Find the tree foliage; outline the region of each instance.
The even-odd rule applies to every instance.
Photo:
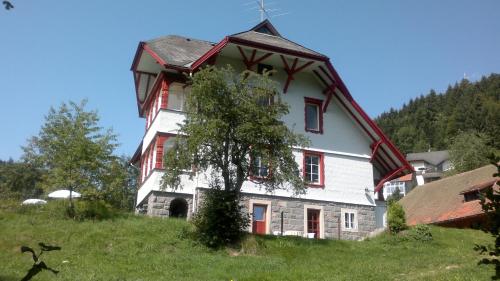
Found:
[[[185,121],[180,126],[179,133],[175,140],[174,148],[167,151],[164,158],[165,172],[162,187],[176,189],[181,187],[180,176],[192,167],[211,176],[208,180],[211,187],[194,220],[198,236],[203,243],[211,247],[217,247],[235,242],[239,239],[248,222],[240,204],[240,193],[243,183],[248,180],[253,169],[252,160],[259,158],[269,170],[266,178],[255,181],[269,191],[281,188],[290,190],[297,194],[305,192],[305,184],[300,175],[298,166],[293,153],[293,147],[306,146],[307,140],[301,135],[296,134],[281,120],[289,111],[289,107],[280,98],[275,83],[268,76],[269,72],[261,76],[250,71],[238,74],[229,66],[225,68],[210,67],[197,72],[192,79],[192,89],[187,98],[187,112]]]
[[[453,173],[460,173],[472,170],[480,167],[489,163],[488,156],[492,153],[491,148],[487,145],[488,141],[487,134],[472,131],[468,132],[462,132],[454,138],[449,150],[450,155],[450,159],[454,166]]]
[[[5,199],[9,198],[16,199],[38,198],[43,192],[40,182],[43,175],[43,171],[29,164],[21,162],[16,162],[11,159],[8,161],[4,161],[0,160],[0,198]]]
[[[117,145],[115,136],[111,130],[104,131],[98,124],[99,118],[97,112],[85,110],[86,100],[78,104],[73,102],[68,104],[64,103],[57,109],[51,108],[38,135],[31,138],[28,142],[27,146],[23,147],[24,152],[23,159],[28,163],[45,171],[42,181],[43,188],[48,191],[56,189],[67,189],[71,191],[90,192],[102,190],[105,185],[109,183],[109,178],[116,176],[113,172],[113,162],[117,160],[112,153]]]
[[[449,86],[445,93],[437,94],[433,89],[426,95],[411,100],[399,110],[391,109],[376,118],[376,122],[404,153],[427,151],[428,149],[435,150],[446,150],[451,147],[453,139],[462,132],[475,131],[486,136],[488,140],[487,145],[496,151],[500,151],[500,139],[496,137],[500,134],[500,74],[492,74],[488,77],[484,77],[479,81],[472,83],[465,79],[453,86]]]
[[[500,180],[497,180],[493,187],[486,190],[481,199],[481,206],[487,217],[487,221],[482,228],[485,231],[490,233],[494,238],[494,246],[486,245],[476,245],[475,249],[482,254],[487,253],[491,258],[485,258],[480,261],[480,264],[492,264],[495,268],[495,276],[492,277],[493,280],[500,280]],[[497,171],[493,176],[498,178],[500,175],[500,157],[491,156],[490,159],[497,169]]]
[[[242,235],[243,230],[247,228],[249,224],[249,219],[247,215],[243,215],[243,209],[239,202],[240,198],[239,192],[235,191],[229,191],[221,190],[219,182],[215,181],[211,189],[204,193],[204,197],[200,208],[198,212],[195,216],[193,222],[197,230],[196,235],[199,241],[212,248],[218,248],[238,241]]]
[[[290,111],[288,105],[282,101],[276,89],[276,84],[266,75],[259,75],[252,72],[235,73],[231,66],[224,68],[208,67],[195,74],[192,80],[192,89],[187,98],[187,112],[185,122],[180,125],[179,134],[176,139],[175,148],[168,151],[165,158],[166,173],[163,179],[164,187],[176,188],[180,186],[180,176],[189,166],[203,172],[210,172],[212,179],[221,178],[222,190],[239,192],[243,184],[249,177],[251,170],[251,158],[249,154],[257,155],[271,170],[264,181],[258,181],[268,190],[286,188],[298,193],[304,192],[304,185],[293,152],[293,147],[304,146],[308,141],[301,135],[296,134],[280,119]]]

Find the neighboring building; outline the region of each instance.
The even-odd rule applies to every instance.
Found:
[[[483,222],[485,215],[480,205],[479,192],[488,188],[499,188],[494,184],[499,178],[492,177],[496,171],[496,167],[492,165],[488,165],[483,167],[439,180],[420,186],[399,201],[405,210],[408,224],[410,225],[423,224],[434,224],[443,226],[458,227],[477,227]]]
[[[399,189],[401,197],[402,196],[406,196],[416,185],[416,178],[414,173],[411,173],[385,183],[384,182],[383,194],[384,198],[388,199],[387,198],[392,195],[395,191]]]
[[[452,164],[449,159],[449,155],[448,151],[433,151],[431,152],[409,153],[406,158],[408,162],[412,165],[415,171],[416,175],[417,184],[421,185],[443,178],[443,173],[453,168]]]
[[[242,191],[243,197],[242,202],[248,212],[253,214],[249,231],[270,234],[281,232],[281,224],[285,234],[325,238],[358,239],[364,237],[377,228],[379,219],[375,214],[383,214],[383,203],[377,205],[375,193],[382,189],[384,182],[412,172],[412,168],[401,154],[355,101],[327,57],[282,37],[267,20],[249,30],[229,36],[217,43],[171,35],[140,43],[132,65],[139,116],[145,119],[145,134],[132,162],[141,167],[140,185],[137,196],[137,209],[149,215],[191,217],[196,211],[208,186],[208,175],[199,173],[182,175],[182,190],[175,191],[160,188],[163,171],[163,154],[170,148],[178,130],[178,123],[185,119],[184,101],[189,92],[185,74],[192,74],[205,65],[225,66],[229,64],[238,71],[248,70],[259,71],[263,68],[271,68],[277,71],[271,77],[279,83],[281,98],[290,105],[290,113],[283,118],[284,122],[298,133],[306,135],[310,140],[310,148],[296,148],[294,153],[303,175],[311,183],[305,195],[295,198],[287,190],[277,190],[269,194],[258,184],[252,181],[245,182]]]

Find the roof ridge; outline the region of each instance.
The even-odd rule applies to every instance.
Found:
[[[191,40],[195,41],[204,42],[214,45],[212,44],[217,44],[214,42],[202,39],[195,38],[183,36],[184,35],[173,34],[169,34],[167,35],[166,35],[158,37],[152,39],[146,40],[146,42],[158,40],[163,39],[169,37],[177,37]]]

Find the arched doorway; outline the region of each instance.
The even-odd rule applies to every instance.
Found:
[[[170,202],[169,211],[169,217],[180,218],[185,218],[187,217],[188,209],[188,204],[186,200],[182,198],[176,198]]]

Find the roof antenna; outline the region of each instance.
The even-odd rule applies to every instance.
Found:
[[[262,22],[266,19],[270,19],[276,17],[291,14],[288,12],[280,13],[281,9],[277,8],[273,8],[269,7],[278,3],[275,1],[265,3],[265,0],[256,0],[242,4],[246,6],[253,5],[257,4],[257,6],[250,7],[248,10],[258,10],[260,15],[260,22]]]

